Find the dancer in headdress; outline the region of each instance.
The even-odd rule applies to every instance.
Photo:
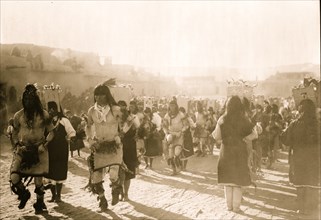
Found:
[[[27,84],[23,93],[22,101],[23,109],[14,114],[13,130],[13,134],[12,136],[15,149],[14,155],[10,171],[10,176],[11,188],[14,193],[18,195],[18,200],[20,200],[19,209],[23,209],[30,197],[30,193],[22,181],[22,177],[30,176],[34,177],[35,185],[35,192],[37,196],[37,201],[33,206],[37,214],[47,210],[47,208],[44,202],[44,197],[43,176],[48,173],[48,153],[46,148],[49,141],[51,141],[53,137],[52,131],[53,127],[49,119],[49,115],[47,111],[43,109],[37,90],[36,86],[32,84]],[[46,138],[45,133],[49,133]]]
[[[119,169],[123,159],[123,148],[119,134],[119,129],[122,117],[120,108],[115,101],[107,85],[101,84],[94,89],[94,98],[95,104],[89,108],[88,113],[87,135],[92,153],[88,159],[91,171],[90,179],[91,185],[91,190],[93,193],[98,195],[99,205],[101,211],[107,210],[108,204],[104,192],[103,181],[106,171],[106,167],[109,167],[109,173],[112,191],[112,205],[119,203],[119,196],[122,191],[122,184],[119,178]]]
[[[182,164],[180,158],[184,142],[184,131],[188,128],[184,122],[186,120],[185,115],[181,112],[179,112],[179,108],[177,103],[174,98],[169,104],[169,109],[167,113],[164,118],[163,128],[166,135],[166,143],[164,151],[168,152],[167,158],[168,164],[171,165],[173,171],[171,175],[175,175],[178,173],[178,169],[181,169]]]

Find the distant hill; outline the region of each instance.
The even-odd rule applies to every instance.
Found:
[[[171,67],[166,69],[166,71],[169,75],[173,76],[192,77],[190,76],[205,77],[213,77],[217,80],[222,81],[228,80],[232,78],[235,79],[254,80],[257,78],[261,81],[266,79],[273,75],[278,73],[289,72],[309,72],[313,74],[318,79],[320,75],[320,64],[303,63],[305,64],[299,64],[279,66],[272,67],[252,68],[214,67]]]
[[[98,54],[75,51],[68,49],[50,48],[52,47],[41,46],[30,44],[1,44],[1,70],[10,68],[14,68],[14,65],[19,66],[25,66],[30,69],[37,70],[53,72],[88,72],[86,71],[98,72],[102,71],[101,65],[99,63],[99,59]]]
[[[16,87],[19,94],[26,83],[32,83],[36,82],[40,85],[49,84],[53,82],[61,85],[65,92],[69,91],[76,95],[80,94],[85,90],[96,85],[101,82],[111,78],[116,78],[118,83],[132,84],[137,95],[145,95],[143,94],[157,95],[170,93],[171,94],[175,93],[175,87],[166,80],[142,69],[129,64],[121,64],[113,65],[110,57],[105,58],[101,63],[101,57],[94,53],[82,52],[67,49],[53,48],[45,46],[41,46],[30,44],[0,44],[0,51],[1,58],[0,65],[1,74],[0,81],[7,84],[7,88]],[[171,85],[170,90],[167,86]],[[160,92],[161,88],[165,91]],[[165,83],[168,88],[165,89]]]
[[[164,71],[156,75],[142,68],[135,67],[129,64],[112,64],[112,58],[105,58],[102,63],[100,57],[96,53],[83,52],[67,49],[55,48],[30,44],[0,44],[0,58],[1,80],[11,86],[15,86],[20,89],[28,82],[50,83],[53,82],[58,83],[64,87],[66,91],[70,91],[75,94],[79,94],[90,87],[95,85],[102,80],[110,78],[117,78],[118,83],[127,83],[132,84],[137,95],[172,95],[176,94],[180,91],[188,91],[184,93],[200,96],[209,95],[226,95],[227,80],[235,79],[236,80],[240,79],[254,81],[258,80],[258,85],[257,89],[258,93],[272,96],[285,95],[291,95],[291,88],[302,80],[302,76],[307,74],[315,78],[320,79],[320,65],[308,63],[270,67],[258,69],[222,67],[164,67]]]
[[[289,65],[274,67],[274,71],[277,72],[309,72],[314,73],[317,77],[317,74],[320,78],[320,65],[309,63],[305,63],[303,64],[299,64]]]

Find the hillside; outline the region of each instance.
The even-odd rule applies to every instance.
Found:
[[[14,66],[25,66],[30,69],[38,71],[53,72],[81,72],[85,73],[89,71],[92,72],[100,72],[104,70],[99,64],[99,56],[92,53],[89,53],[74,51],[67,49],[52,48],[43,46],[39,46],[31,44],[1,44],[1,71],[9,68],[14,68]]]
[[[260,69],[243,69],[227,67],[169,67],[166,72],[156,75],[141,68],[135,67],[129,64],[113,64],[110,57],[104,58],[103,62],[97,54],[85,52],[76,51],[68,49],[54,48],[30,44],[1,44],[1,60],[0,64],[1,74],[1,81],[10,86],[21,88],[28,82],[37,82],[40,84],[49,84],[53,82],[60,84],[64,89],[65,92],[69,91],[76,95],[80,94],[87,89],[108,78],[117,78],[118,83],[127,83],[132,84],[137,95],[167,96],[180,93],[191,94],[194,96],[226,96],[226,81],[233,79],[253,80],[258,79],[258,86],[257,91],[259,95],[274,96],[287,96],[291,95],[291,88],[295,85],[299,84],[302,79],[302,74],[305,73],[315,78],[320,79],[320,65],[308,63],[264,68]]]

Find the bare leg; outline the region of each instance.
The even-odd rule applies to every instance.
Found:
[[[186,171],[187,164],[188,160],[181,161],[183,162],[183,170]]]
[[[233,189],[233,211],[238,212],[242,211],[240,209],[240,207],[242,199],[242,191],[241,187],[232,187]]]
[[[128,195],[128,193],[131,181],[130,182],[130,178],[129,180],[125,180],[124,183],[124,201],[128,201],[129,200]]]
[[[150,167],[152,170],[153,159],[154,158],[150,158]]]
[[[145,168],[146,170],[149,166],[148,162],[148,158],[146,157],[144,157],[144,160],[146,164]]]
[[[225,197],[228,210],[231,211],[233,208],[233,188],[230,186],[224,186]]]

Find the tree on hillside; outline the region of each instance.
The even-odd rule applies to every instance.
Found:
[[[36,70],[43,70],[44,66],[42,58],[42,56],[43,55],[39,54],[35,56],[33,60],[34,68]]]
[[[31,69],[33,69],[33,56],[31,51],[29,50],[28,49],[26,57],[26,61],[30,63]]]
[[[0,82],[0,119],[1,117],[0,124],[0,135],[4,134],[6,126],[7,126],[8,118],[7,101],[6,92],[6,88],[7,84],[2,82]]]
[[[9,89],[8,100],[9,104],[14,103],[18,102],[17,101],[17,91],[15,87],[13,86],[12,85]]]
[[[13,86],[11,86],[8,91],[8,110],[10,113],[14,113],[18,111],[21,107],[21,103],[18,101],[17,92],[16,88]]]
[[[76,57],[71,57],[73,58],[66,59],[63,63],[64,65],[69,66],[71,67],[73,71],[77,72],[81,69],[83,68],[83,64],[82,66],[81,64],[77,62]]]
[[[13,48],[11,52],[11,56],[21,57],[21,50],[16,46],[14,47]]]

